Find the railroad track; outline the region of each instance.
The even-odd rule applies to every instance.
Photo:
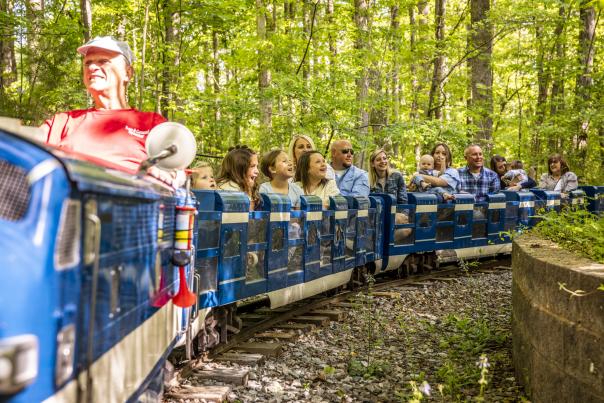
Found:
[[[486,273],[504,269],[509,270],[510,257],[482,262],[476,267],[468,269],[457,265],[448,265],[437,270],[404,278],[381,278],[377,282],[329,296],[316,296],[273,311],[263,308],[241,316],[242,319],[263,317],[263,318],[243,327],[238,334],[230,335],[228,342],[219,345],[203,356],[188,362],[176,372],[165,397],[169,400],[196,399],[203,401],[224,401],[230,389],[227,385],[222,387],[212,386],[197,387],[183,384],[190,376],[202,379],[211,379],[239,385],[247,383],[247,371],[239,369],[231,371],[223,367],[216,371],[203,370],[204,365],[211,362],[232,362],[255,365],[263,362],[266,356],[277,356],[280,352],[280,342],[258,343],[264,347],[255,350],[246,343],[271,329],[277,328],[291,321],[305,322],[299,318],[308,318],[308,326],[299,325],[300,330],[314,328],[313,322],[328,322],[344,315],[335,315],[339,311],[334,311],[324,320],[313,321],[311,317],[320,318],[322,313],[318,310],[349,304],[359,292],[377,294],[389,289],[435,281],[450,281],[458,277]],[[244,351],[232,354],[228,352],[235,351]]]

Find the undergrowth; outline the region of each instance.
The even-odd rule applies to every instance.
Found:
[[[559,244],[565,248],[600,263],[604,263],[604,216],[597,216],[583,209],[565,209],[558,213],[554,211],[548,212],[541,215],[542,221],[538,223],[534,230],[538,234]]]

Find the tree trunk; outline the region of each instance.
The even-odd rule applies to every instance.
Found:
[[[358,53],[362,55],[369,51],[370,44],[369,41],[369,0],[354,0],[355,10],[354,19],[357,30],[357,34],[355,43],[355,47]],[[368,68],[361,69],[359,77],[356,78],[357,96],[359,119],[359,123],[357,132],[360,139],[367,139],[369,122],[369,114],[367,106],[367,102],[369,90]]]
[[[17,70],[14,43],[15,38],[12,29],[7,25],[0,26],[0,109],[4,110],[4,107],[6,103],[5,92],[7,87],[8,87],[17,80]],[[13,6],[12,1],[6,0],[0,0],[0,12],[11,16]]]
[[[304,34],[303,36],[306,42],[311,40],[311,25],[312,5],[309,0],[304,0],[303,3],[302,14],[303,30]],[[304,88],[308,91],[310,84],[310,62],[309,64],[310,55],[304,53],[305,58],[302,65],[302,79],[304,84]],[[303,97],[302,101],[301,110],[302,114],[306,115],[310,112],[310,108],[307,97]],[[307,47],[308,50],[311,47]]]
[[[471,42],[473,55],[470,59],[472,112],[474,123],[477,127],[474,137],[474,141],[489,150],[492,146],[493,112],[493,97],[492,48],[493,29],[489,14],[490,10],[490,0],[471,0]]]
[[[558,112],[564,108],[564,104],[565,70],[562,66],[566,57],[564,29],[568,18],[564,2],[559,8],[558,18],[556,22],[554,33],[555,37],[555,58],[556,62],[554,66],[553,81],[550,98],[550,117],[555,119]],[[561,146],[560,139],[557,134],[549,137],[549,150],[554,151],[558,150]]]
[[[257,26],[257,37],[261,43],[258,55],[258,63],[259,73],[258,77],[260,104],[260,128],[263,133],[268,134],[272,131],[272,100],[268,92],[271,82],[271,74],[269,61],[271,57],[266,50],[267,32],[267,21],[265,0],[256,0],[257,14],[256,18]]]
[[[84,41],[87,42],[91,39],[92,25],[92,15],[91,4],[90,0],[80,0],[80,8],[82,27]]]
[[[138,107],[141,111],[143,107],[144,93],[145,88],[144,86],[146,54],[147,32],[148,28],[149,16],[149,2],[147,2],[145,6],[145,13],[142,38],[141,60],[141,64],[139,86],[139,94]]]
[[[224,149],[223,144],[222,145],[223,139],[221,127],[221,115],[220,94],[221,90],[220,85],[221,69],[220,71],[219,40],[219,35],[217,31],[213,29],[212,34],[212,76],[213,86],[214,108],[214,130],[220,149]]]
[[[434,61],[433,74],[429,97],[429,101],[427,111],[428,118],[442,119],[442,104],[443,84],[445,64],[444,46],[445,30],[446,6],[446,0],[435,0],[435,26],[436,54]]]
[[[588,118],[581,113],[590,102],[593,83],[593,77],[592,77],[595,48],[594,44],[597,20],[595,10],[593,6],[588,7],[589,0],[581,0],[580,13],[581,28],[579,33],[578,48],[579,65],[581,66],[581,71],[578,75],[576,80],[575,99],[575,110],[579,111],[578,133],[575,139],[575,148],[579,150],[580,156],[584,158],[586,153],[588,128],[589,122]]]

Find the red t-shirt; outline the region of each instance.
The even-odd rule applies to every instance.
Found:
[[[93,108],[85,110],[76,110],[58,114],[43,123],[41,129],[46,133],[46,142],[68,151],[73,151],[105,160],[130,170],[137,170],[140,162],[147,158],[145,143],[146,137],[154,126],[166,121],[161,115],[153,112],[142,112],[135,109],[109,110],[97,110]]]

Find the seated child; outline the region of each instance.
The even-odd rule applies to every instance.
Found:
[[[216,190],[216,184],[214,179],[212,167],[206,162],[201,162],[197,164],[191,170],[191,188],[197,190]]]
[[[438,171],[434,169],[434,159],[431,155],[425,154],[420,159],[420,169],[417,173],[421,175],[413,175],[410,185],[409,183],[409,188],[418,192],[427,192],[436,194],[445,200],[453,200],[454,198],[453,194],[454,190],[451,186],[443,187],[437,187],[439,186],[432,187],[430,184],[423,180],[422,175],[426,175],[438,177]]]
[[[508,187],[517,185],[524,182],[528,180],[528,176],[523,167],[522,161],[515,160],[510,163],[506,163],[506,173],[502,176],[502,180],[506,185]]]
[[[431,155],[427,154],[420,157],[419,168],[418,174],[433,176],[438,176],[437,172],[434,169],[434,159]],[[421,176],[414,176],[410,185],[410,188],[414,189],[414,191],[424,192],[428,190],[431,186],[430,184],[423,180]]]

